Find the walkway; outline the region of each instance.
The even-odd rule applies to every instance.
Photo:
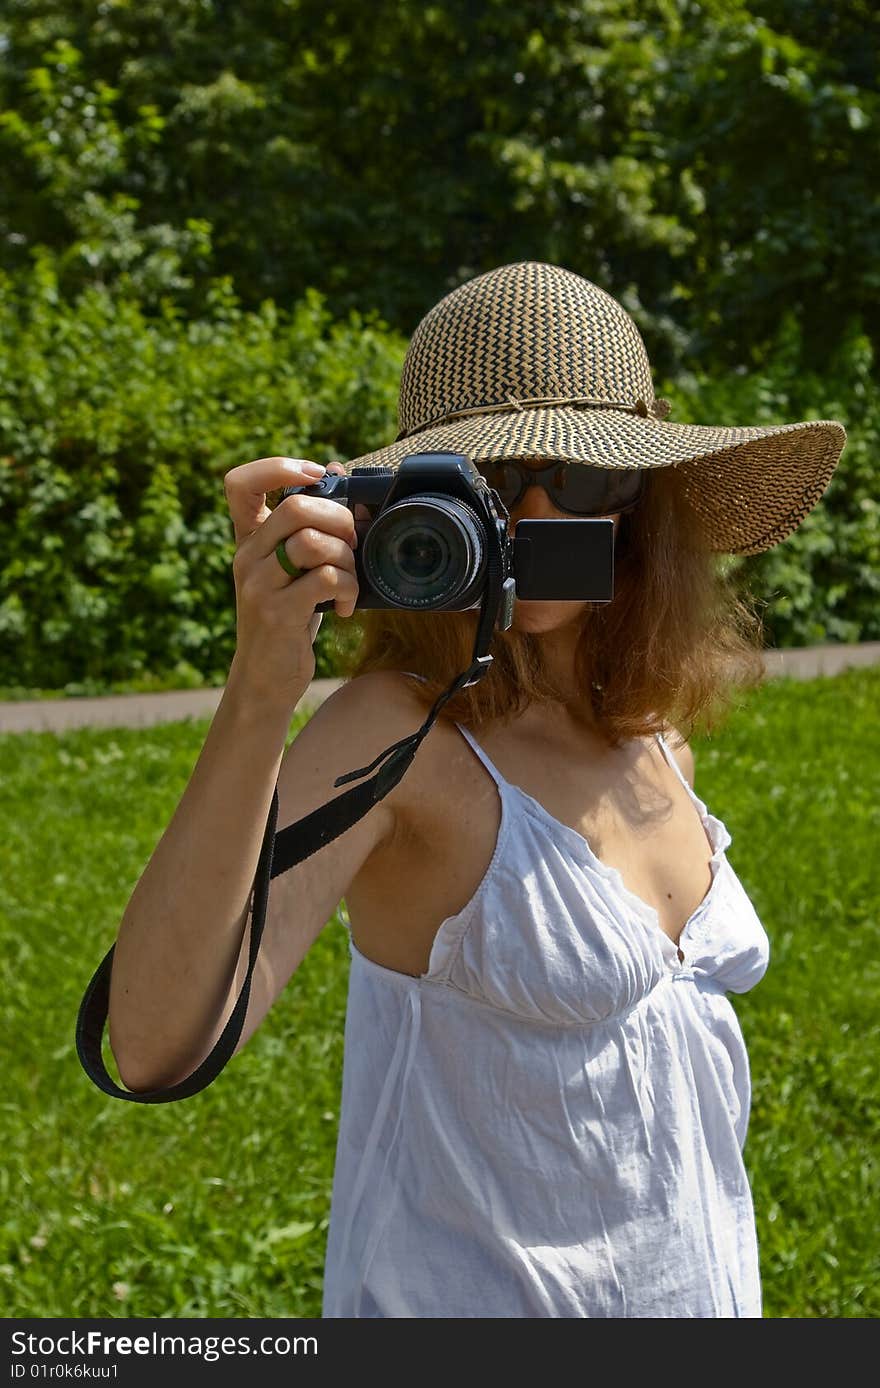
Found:
[[[119,726],[135,727],[190,718],[199,719],[212,717],[222,696],[222,688],[160,693],[37,701],[0,702],[0,733],[31,731],[59,731],[86,726],[104,727]],[[855,645],[834,645],[765,652],[768,677],[805,679],[823,675],[834,675],[846,668],[880,663],[880,641]],[[339,679],[315,679],[298,707],[314,709],[344,682]]]

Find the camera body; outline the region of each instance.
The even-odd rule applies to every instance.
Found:
[[[300,492],[333,500],[353,511],[358,544],[354,552],[359,590],[357,609],[389,608],[433,612],[465,611],[480,607],[486,586],[489,538],[493,527],[500,543],[503,568],[502,630],[510,626],[514,596],[522,600],[612,600],[614,525],[610,518],[577,518],[520,520],[513,537],[508,534],[509,514],[500,499],[465,455],[448,452],[428,452],[406,456],[396,471],[382,466],[355,467],[350,475],[327,474],[315,485],[285,488],[281,499]],[[316,605],[315,612],[333,609],[333,600]]]

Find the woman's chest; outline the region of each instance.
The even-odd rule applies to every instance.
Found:
[[[480,735],[479,745],[504,783],[501,787],[455,725],[440,722],[431,731],[399,789],[396,832],[386,847],[367,862],[346,896],[354,943],[360,951],[385,967],[416,976],[428,971],[432,948],[440,925],[464,911],[494,867],[501,845],[502,814],[521,817],[579,858],[594,858],[599,871],[616,869],[622,886],[648,908],[648,922],[675,941],[710,889],[712,848],[694,802],[656,747],[646,741],[611,755],[589,745],[554,746],[552,740],[500,730]],[[529,847],[518,836],[519,851],[524,857]],[[541,833],[536,834],[534,851],[540,853]]]

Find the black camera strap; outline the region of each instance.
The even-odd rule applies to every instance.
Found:
[[[263,932],[271,879],[285,872],[343,834],[399,783],[444,704],[462,688],[478,683],[493,662],[488,650],[500,608],[504,630],[511,624],[515,581],[504,573],[505,562],[499,534],[494,526],[488,526],[487,580],[476,635],[472,665],[438,697],[420,729],[387,748],[368,766],[335,779],[335,786],[360,779],[379,767],[371,779],[339,796],[282,831],[276,832],[278,805],[277,783],[272,800],[252,892],[248,969],[237,1002],[218,1041],[204,1061],[183,1081],[167,1088],[139,1092],[129,1091],[116,1084],[106,1069],[102,1054],[102,1040],[108,1012],[114,943],[100,964],[81,1001],[76,1026],[76,1049],[83,1068],[95,1084],[110,1096],[138,1103],[161,1103],[188,1098],[209,1086],[231,1058],[245,1022],[253,973]]]

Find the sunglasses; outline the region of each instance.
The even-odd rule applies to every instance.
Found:
[[[637,504],[643,493],[645,474],[643,470],[595,467],[585,463],[552,461],[541,467],[527,467],[517,459],[480,461],[476,466],[490,487],[496,491],[505,507],[510,510],[518,504],[528,486],[537,484],[544,487],[557,509],[575,515],[596,517],[629,511]]]

